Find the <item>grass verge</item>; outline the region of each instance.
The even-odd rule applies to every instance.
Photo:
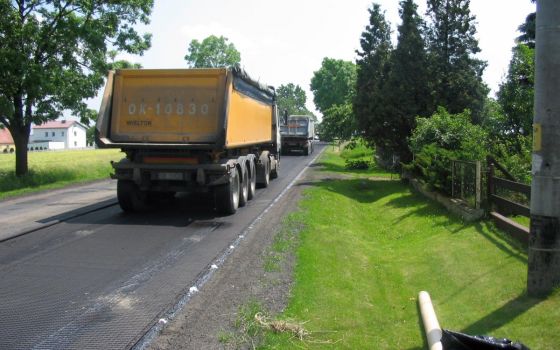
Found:
[[[233,326],[236,331],[222,331],[217,334],[220,343],[228,346],[228,348],[245,348],[249,346],[254,349],[257,344],[261,342],[265,330],[260,326],[255,318],[255,314],[261,314],[263,309],[261,304],[256,300],[250,300],[240,307],[237,313]]]
[[[279,272],[282,267],[282,263],[294,249],[298,241],[297,236],[298,234],[303,228],[302,222],[293,215],[289,215],[283,222],[280,230],[275,236],[271,246],[264,252],[263,265],[264,272]]]
[[[304,223],[296,253],[295,284],[288,307],[278,318],[302,321],[314,341],[298,339],[291,334],[267,332],[260,349],[366,349],[422,349],[426,347],[416,299],[419,291],[426,290],[430,292],[441,327],[471,334],[486,334],[518,340],[535,349],[554,349],[560,341],[560,334],[557,330],[560,322],[560,289],[546,298],[531,298],[526,295],[527,252],[488,222],[465,224],[447,213],[444,208],[410,191],[409,187],[397,181],[378,180],[378,170],[352,172],[340,167],[340,156],[330,149],[321,161],[327,171],[354,175],[346,179],[317,181],[306,193],[296,217]]]
[[[342,173],[348,176],[357,177],[376,177],[389,178],[394,175],[382,169],[373,163],[373,150],[369,149],[361,142],[357,142],[353,148],[340,148],[330,145],[327,150],[318,161],[317,166],[320,166],[322,171],[331,172]],[[371,163],[369,169],[353,170],[349,170],[346,166],[348,161],[356,162],[357,161],[366,161]]]
[[[21,177],[15,176],[15,154],[0,154],[0,199],[6,198],[47,189],[60,188],[70,184],[79,183],[108,178],[112,170],[110,160],[119,161],[123,156],[120,150],[112,149],[101,150],[96,149],[92,150],[75,150],[44,152],[29,152],[28,156],[29,172],[26,176]]]

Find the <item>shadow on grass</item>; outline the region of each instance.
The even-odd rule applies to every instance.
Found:
[[[524,263],[528,263],[527,252],[527,247],[525,247],[511,236],[499,230],[492,224],[484,222],[477,222],[472,224],[479,234],[485,238],[499,249],[511,256]]]
[[[406,349],[408,350],[416,350],[429,349],[427,339],[424,328],[423,323],[420,306],[418,302],[416,302],[417,316],[418,320],[417,324],[418,326],[418,330],[420,334],[420,338],[422,339],[422,343],[423,343],[422,347],[414,347]]]
[[[297,186],[309,186],[321,188],[344,196],[350,199],[355,200],[361,203],[373,203],[402,189],[403,185],[396,181],[386,181],[363,179],[347,179],[327,178],[316,181],[311,181],[298,183]]]
[[[511,237],[497,229],[491,224],[485,222],[465,223],[459,218],[448,212],[446,208],[438,203],[409,190],[408,186],[398,181],[375,180],[359,178],[357,179],[329,179],[300,183],[302,185],[318,187],[344,196],[360,203],[373,203],[397,192],[406,193],[388,201],[386,206],[397,208],[409,209],[406,213],[394,220],[394,224],[413,217],[432,217],[434,227],[444,227],[452,234],[456,234],[468,228],[473,228],[482,236],[499,249],[523,263],[527,263],[526,249]]]
[[[526,294],[522,294],[511,300],[499,308],[490,313],[484,317],[463,329],[462,332],[467,334],[476,335],[486,335],[499,328],[505,325],[526,312],[546,299],[546,297],[538,298],[534,298],[530,297]],[[506,335],[497,335],[500,336],[508,336]]]

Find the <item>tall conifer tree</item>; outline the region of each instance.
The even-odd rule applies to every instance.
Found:
[[[473,122],[478,122],[483,109],[485,98],[489,90],[482,80],[482,75],[487,63],[474,57],[480,51],[475,35],[476,31],[475,18],[470,12],[470,0],[427,0],[427,14],[430,20],[428,33],[430,60],[430,73],[436,105],[444,106],[451,113],[459,113],[468,108],[472,111]]]
[[[398,29],[398,44],[391,56],[389,77],[385,91],[387,102],[387,111],[386,116],[389,129],[384,135],[386,147],[399,157],[401,161],[408,162],[412,159],[407,140],[410,136],[415,126],[415,116],[427,117],[434,111],[430,101],[430,92],[428,84],[427,57],[422,30],[424,23],[417,13],[417,6],[413,0],[401,0],[399,13],[402,21]]]
[[[358,124],[359,129],[361,130],[365,139],[371,144],[382,146],[377,142],[386,131],[386,125],[384,122],[384,111],[383,90],[387,79],[388,71],[388,62],[391,50],[390,33],[390,26],[381,10],[380,5],[374,3],[370,9],[368,9],[370,15],[369,22],[361,36],[360,43],[362,48],[356,52],[359,57],[356,62],[358,70],[356,95],[354,103],[354,111]]]

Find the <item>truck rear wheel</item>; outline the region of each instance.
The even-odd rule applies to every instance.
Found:
[[[218,212],[224,214],[229,215],[233,214],[237,211],[239,204],[240,181],[238,172],[237,168],[233,168],[230,174],[230,178],[228,183],[223,185],[217,186],[214,188],[214,192],[215,206]]]
[[[248,171],[245,164],[243,163],[242,162],[241,167],[243,167],[242,171],[237,170],[239,171],[237,172],[241,174],[240,179],[239,200],[239,207],[241,207],[245,206],[248,200],[248,190],[249,184]]]
[[[270,179],[274,179],[278,178],[279,173],[279,169],[280,163],[278,159],[274,160],[275,166],[270,172]]]
[[[248,195],[248,199],[250,200],[254,198],[256,191],[256,168],[254,160],[250,160],[249,163],[249,178]]]
[[[257,185],[262,188],[264,188],[268,187],[270,180],[270,160],[267,156],[262,163],[258,166],[258,171],[262,173],[257,177],[261,180],[257,182]]]
[[[133,212],[142,211],[147,209],[147,193],[141,191],[138,187],[133,181],[127,180],[117,180],[117,197],[119,204],[121,208],[124,212]]]

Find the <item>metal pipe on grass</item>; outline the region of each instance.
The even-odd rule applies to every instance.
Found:
[[[437,319],[431,300],[429,293],[425,291],[421,291],[418,298],[420,309],[425,331],[428,344],[430,350],[441,350],[443,349],[441,341],[442,335],[442,330]]]

